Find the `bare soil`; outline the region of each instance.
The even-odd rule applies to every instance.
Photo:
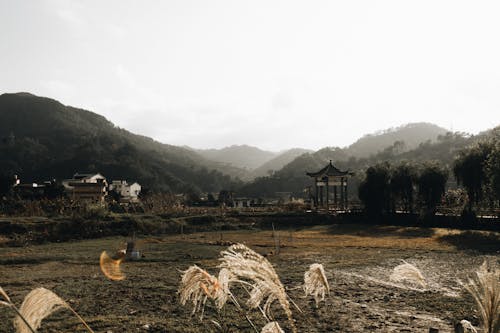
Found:
[[[50,289],[69,302],[87,321],[96,332],[220,332],[212,321],[220,322],[224,332],[254,332],[244,317],[229,303],[220,313],[208,301],[203,320],[191,313],[192,307],[179,305],[177,293],[181,272],[195,263],[216,275],[219,253],[230,243],[243,242],[265,256],[272,262],[289,294],[303,312],[294,310],[294,316],[299,332],[427,332],[431,326],[442,332],[453,332],[453,323],[465,318],[477,326],[478,318],[473,301],[460,286],[458,280],[466,281],[485,259],[500,260],[500,234],[496,232],[357,225],[338,225],[280,230],[273,235],[272,231],[243,230],[195,233],[187,235],[173,235],[138,239],[138,248],[145,256],[137,261],[124,262],[121,267],[127,278],[122,281],[110,281],[99,270],[99,255],[103,250],[113,252],[124,247],[125,237],[118,237],[20,247],[0,247],[0,284],[18,306],[32,288],[43,287]],[[324,264],[331,287],[331,294],[317,308],[312,298],[305,298],[301,287],[304,272],[315,262]],[[410,283],[397,283],[389,279],[391,272],[403,259],[421,269],[428,283],[428,288],[424,289]],[[84,332],[85,330],[69,312],[62,310],[45,319],[39,332]],[[13,313],[6,308],[0,308],[0,332],[14,333],[12,325]],[[290,332],[285,316],[278,307],[273,307],[273,315],[286,332]],[[248,310],[248,315],[260,329],[266,322],[258,311]],[[244,295],[239,293],[240,301],[244,304]],[[279,241],[280,246],[278,251],[275,244]]]

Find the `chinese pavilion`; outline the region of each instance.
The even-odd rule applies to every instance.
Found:
[[[347,193],[347,181],[349,177],[353,175],[353,173],[348,171],[342,171],[335,167],[330,159],[330,163],[317,172],[307,172],[306,174],[312,178],[314,182],[314,194],[312,194],[314,205],[317,208],[325,207],[327,209],[331,208],[336,209],[345,210],[348,204]],[[333,205],[330,205],[331,199],[333,199]],[[331,188],[333,188],[333,194],[332,196]]]

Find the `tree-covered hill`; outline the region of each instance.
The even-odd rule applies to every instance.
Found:
[[[404,142],[404,144],[399,147],[402,150],[411,150],[416,148],[420,144],[429,140],[434,143],[437,140],[438,136],[446,134],[447,130],[434,124],[420,122],[422,123],[412,123],[378,132],[373,134],[369,134],[364,136],[346,148],[346,153],[349,155],[357,158],[368,157],[382,151],[388,147],[392,146],[397,141]]]
[[[71,177],[75,172],[100,172],[112,179],[125,179],[139,182],[150,189],[180,192],[192,190],[217,191],[223,188],[233,188],[239,181],[227,175],[242,173],[239,169],[222,165],[208,160],[188,149],[160,143],[144,136],[134,134],[115,126],[102,116],[92,112],[64,105],[52,99],[35,96],[27,93],[0,94],[0,174],[18,174],[23,181],[38,181],[55,178],[59,179]]]
[[[239,191],[239,195],[260,196],[274,196],[276,191],[289,191],[297,195],[303,193],[304,188],[312,184],[310,179],[305,173],[319,170],[331,160],[339,169],[353,171],[356,175],[351,181],[350,195],[356,195],[356,189],[366,168],[381,162],[396,163],[406,161],[418,164],[428,161],[437,161],[444,166],[451,167],[459,151],[478,141],[494,137],[498,138],[500,133],[500,126],[474,136],[467,135],[463,133],[448,133],[438,136],[434,142],[430,140],[421,143],[415,148],[410,150],[402,149],[404,145],[403,141],[397,141],[383,150],[368,157],[357,158],[349,154],[349,149],[335,148],[325,148],[313,153],[307,153],[298,157],[271,176],[257,178],[252,182],[244,185]]]
[[[275,157],[278,153],[263,150],[256,147],[245,145],[233,145],[231,146],[219,149],[199,149],[195,151],[207,159],[214,161],[228,164],[240,168],[252,170],[260,166]]]
[[[275,157],[261,165],[250,173],[250,178],[253,179],[259,177],[265,176],[273,173],[274,172],[279,170],[299,156],[306,153],[310,153],[313,151],[309,150],[300,148],[294,148],[281,152]]]

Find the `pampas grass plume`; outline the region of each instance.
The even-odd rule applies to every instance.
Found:
[[[44,288],[38,288],[31,291],[25,298],[19,310],[20,315],[24,318],[32,329],[37,330],[41,325],[42,320],[54,312],[62,308],[69,307],[65,301],[51,291]],[[14,324],[17,333],[31,333],[32,331],[18,314],[14,320]]]
[[[485,333],[498,333],[500,330],[500,269],[497,267],[492,267],[485,261],[477,272],[476,272],[474,277],[468,280],[468,283],[464,285],[466,289],[473,297],[479,310],[479,313],[482,320],[482,331]]]
[[[465,331],[465,332],[470,333],[478,333],[477,331],[474,327],[469,321],[465,320],[461,320],[460,323],[460,324]]]
[[[242,244],[236,244],[231,246],[226,250],[221,252],[221,264],[218,266],[223,269],[227,269],[233,276],[233,281],[238,282],[251,288],[250,297],[247,303],[251,308],[255,308],[260,307],[260,303],[264,303],[263,308],[265,314],[270,318],[270,310],[271,304],[277,300],[287,316],[289,322],[293,332],[297,332],[292,316],[290,305],[286,291],[271,263],[264,257]]]
[[[309,270],[305,272],[304,277],[304,288],[306,296],[309,295],[313,295],[317,307],[320,301],[324,301],[325,297],[330,291],[330,287],[327,279],[325,273],[323,265],[318,263],[313,263],[315,264],[310,265]]]
[[[193,304],[193,314],[200,310],[201,310],[200,320],[203,318],[204,308],[207,298],[216,300],[216,304],[220,308],[224,305],[227,299],[226,293],[222,288],[217,278],[196,265],[193,265],[183,272],[178,292],[180,296],[180,304],[185,305],[190,299]],[[228,272],[224,271],[222,275],[225,280]],[[228,285],[227,280],[223,284]]]
[[[105,276],[111,280],[116,281],[124,280],[125,276],[122,272],[120,267],[121,261],[122,263],[123,258],[118,259],[116,260],[112,258],[104,251],[100,254],[100,266],[101,270]]]
[[[261,333],[284,333],[284,332],[281,328],[277,322],[273,321],[274,322],[270,322],[263,327],[261,331]]]
[[[427,288],[427,283],[424,277],[418,268],[411,264],[410,264],[403,260],[403,264],[396,266],[390,276],[390,280],[396,281],[398,282],[406,280],[418,284],[423,288]]]

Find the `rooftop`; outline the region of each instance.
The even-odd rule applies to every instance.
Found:
[[[335,176],[345,176],[352,175],[352,173],[348,171],[342,171],[337,168],[332,164],[332,160],[330,160],[329,164],[328,164],[323,168],[320,170],[316,172],[306,172],[307,175],[311,177],[316,177]]]

